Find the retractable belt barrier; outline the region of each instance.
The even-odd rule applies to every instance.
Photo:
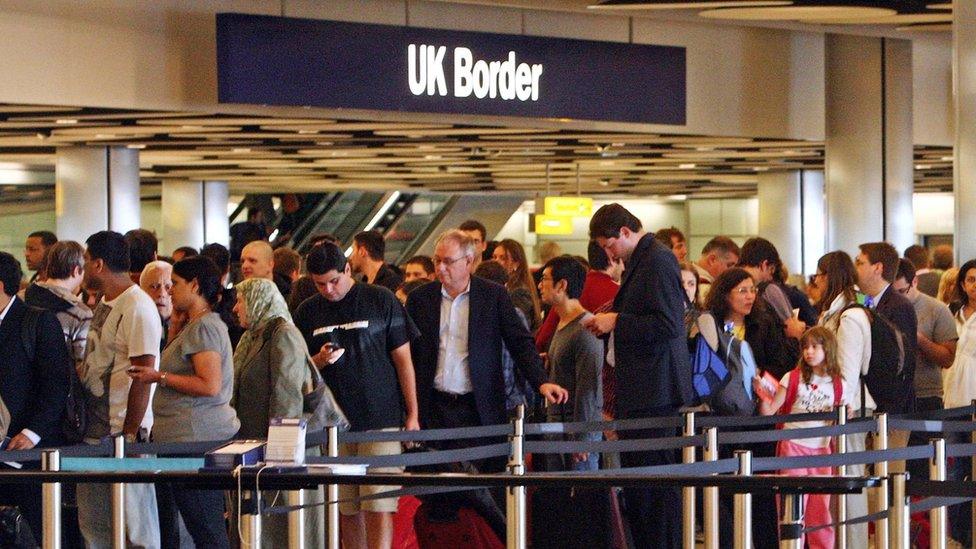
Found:
[[[716,547],[714,506],[709,498],[719,488],[736,494],[736,543],[751,542],[740,521],[751,522],[749,493],[772,490],[784,495],[791,510],[784,522],[790,535],[874,521],[895,540],[903,539],[909,512],[943,513],[945,507],[976,499],[975,483],[947,483],[943,474],[930,481],[909,481],[904,473],[885,479],[888,461],[929,460],[931,465],[948,457],[976,456],[976,443],[929,445],[887,449],[884,435],[890,430],[942,433],[976,433],[975,405],[921,414],[859,418],[846,422],[846,411],[751,417],[728,417],[689,413],[682,416],[626,419],[606,422],[576,422],[525,424],[521,415],[511,424],[417,431],[379,431],[339,433],[332,429],[306,435],[306,446],[328,445],[328,456],[306,456],[307,468],[290,472],[269,468],[240,468],[234,472],[200,471],[203,454],[228,442],[223,441],[123,444],[120,438],[53,449],[0,452],[0,462],[44,462],[45,471],[0,471],[0,483],[44,483],[46,505],[52,497],[60,501],[60,482],[113,482],[117,490],[130,482],[190,482],[202,489],[256,490],[260,489],[299,490],[328,484],[328,496],[325,503],[304,503],[301,497],[277,507],[252,506],[249,538],[253,540],[263,514],[281,514],[324,505],[328,507],[330,523],[338,521],[337,503],[412,495],[422,496],[504,485],[509,493],[509,514],[516,517],[516,526],[509,526],[509,547],[525,547],[525,486],[611,486],[682,487],[686,498],[694,496],[693,487],[705,488],[706,548]],[[684,449],[684,463],[580,472],[525,473],[522,460],[524,453],[551,454],[658,451]],[[736,458],[718,459],[718,445],[738,446],[816,437],[838,437],[868,433],[881,437],[880,449],[827,455],[753,458],[749,452],[738,452]],[[887,502],[889,486],[894,493],[890,510],[850,519],[842,512],[834,524],[803,526],[801,493],[851,494],[870,488],[879,489]],[[482,460],[510,456],[508,474],[369,473],[361,475],[339,475],[317,465],[365,465],[369,467],[416,467]],[[340,443],[385,442],[430,442],[470,440],[472,447],[378,456],[337,456]],[[683,427],[684,436],[598,441],[573,440],[575,434]],[[341,484],[394,485],[402,488],[355,498],[339,499],[337,485]],[[841,475],[828,477],[760,475],[756,473],[815,467],[837,467]],[[846,465],[877,464],[882,478],[843,476]],[[788,429],[768,429],[775,424],[804,421],[835,421],[836,425]],[[704,448],[705,461],[696,462],[693,449]],[[909,505],[906,494],[927,497]],[[717,433],[717,427],[738,429]],[[329,547],[337,546],[337,539],[330,539]],[[689,530],[687,515],[683,529]]]

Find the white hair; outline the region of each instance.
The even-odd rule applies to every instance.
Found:
[[[160,260],[156,260],[146,264],[139,277],[139,283],[141,287],[146,284],[150,276],[154,274],[157,271],[161,271],[170,276],[172,276],[173,267],[170,263]]]
[[[460,230],[454,229],[445,232],[440,235],[435,243],[435,247],[440,245],[443,241],[452,241],[456,243],[464,255],[473,258],[477,253],[474,239],[471,238],[468,234]]]

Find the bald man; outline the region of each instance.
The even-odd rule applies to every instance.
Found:
[[[241,272],[244,279],[257,278],[261,278],[273,280],[273,273],[274,265],[273,250],[269,243],[265,241],[252,241],[244,247],[241,253]]]

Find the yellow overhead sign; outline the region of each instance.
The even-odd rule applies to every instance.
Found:
[[[572,217],[567,216],[535,215],[535,231],[537,234],[550,235],[569,235],[573,233],[573,226]]]
[[[565,196],[566,197],[559,196],[557,197],[546,197],[544,201],[544,212],[546,216],[573,216],[588,217],[592,215],[593,209],[593,199],[587,197]]]

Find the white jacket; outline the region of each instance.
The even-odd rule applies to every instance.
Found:
[[[968,319],[962,321],[962,310],[956,316],[957,328],[959,332],[959,337],[954,361],[951,367],[945,371],[943,380],[944,394],[944,407],[949,408],[970,405],[972,400],[976,398],[976,314],[972,314]]]
[[[828,309],[822,313],[818,324],[831,330],[837,336],[838,358],[843,376],[843,403],[849,405],[852,409],[859,410],[861,406],[861,376],[867,373],[871,356],[871,329],[869,319],[863,310],[851,309],[840,313],[849,304],[842,294],[837,296]],[[865,406],[869,411],[876,408],[875,402],[865,386]]]

